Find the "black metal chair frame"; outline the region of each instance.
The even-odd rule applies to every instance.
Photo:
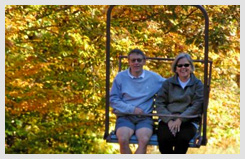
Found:
[[[206,133],[207,125],[207,111],[209,99],[210,85],[211,79],[212,63],[213,62],[208,60],[208,43],[209,23],[209,19],[206,10],[200,5],[193,5],[202,11],[205,19],[205,29],[204,31],[205,35],[204,39],[205,41],[204,60],[193,60],[195,61],[204,63],[204,95],[203,112],[201,116],[202,118],[199,128],[199,132],[197,133],[196,138],[197,140],[193,139],[190,144],[190,147],[200,147],[200,145],[206,145],[207,143],[207,137]],[[109,111],[110,105],[109,101],[110,91],[109,93],[110,85],[110,34],[111,16],[112,10],[115,6],[113,5],[111,6],[110,6],[107,12],[107,16],[106,37],[106,97],[105,118],[105,129],[104,138],[107,142],[116,143],[118,142],[114,131],[110,133],[109,132],[109,118],[110,120]],[[156,135],[153,135],[150,142],[148,143],[151,145],[155,145],[159,144],[157,142]],[[148,59],[164,60],[171,61],[174,59],[158,58],[154,58],[148,57]],[[137,143],[137,137],[136,139],[135,136],[131,138],[130,143]],[[125,58],[126,57],[120,56],[119,65],[119,71],[121,68],[121,58]],[[151,115],[154,116],[156,115]]]

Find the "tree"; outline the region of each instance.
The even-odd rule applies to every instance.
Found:
[[[28,5],[6,5],[5,10],[5,144],[5,153],[119,153],[114,148],[103,140],[105,96],[105,42],[106,12],[109,6],[89,5],[84,6]],[[203,20],[201,12],[194,7],[184,6],[117,6],[113,9],[112,20],[112,48],[111,53],[112,73],[111,82],[117,71],[118,55],[126,55],[129,50],[136,47],[143,49],[149,56],[173,57],[182,51],[189,52],[195,60],[203,58]],[[213,62],[212,88],[208,118],[208,135],[211,146],[220,146],[224,149],[230,146],[224,143],[224,138],[233,143],[240,141],[240,120],[234,122],[232,118],[240,119],[239,99],[240,59],[240,6],[205,6],[210,18],[210,42],[209,57]],[[172,75],[170,70],[161,68],[159,63],[151,63],[146,69],[156,70],[165,77]],[[223,93],[229,90],[229,94]],[[223,119],[217,122],[217,118]],[[198,73],[201,78],[202,73]]]

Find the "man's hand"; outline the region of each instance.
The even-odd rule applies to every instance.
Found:
[[[134,114],[143,114],[144,113],[143,110],[137,107],[134,109]]]

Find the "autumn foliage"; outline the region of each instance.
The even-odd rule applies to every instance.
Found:
[[[118,153],[112,144],[108,144],[103,140],[105,113],[105,57],[106,13],[109,6],[91,5],[78,6],[66,5],[5,5],[5,153],[11,154],[32,153],[56,154],[61,153],[75,154]],[[207,148],[196,149],[188,153],[240,153],[240,6],[230,5],[210,6],[204,6],[208,13],[210,22],[209,31],[209,59],[213,61],[213,68],[208,117],[208,141]],[[118,56],[127,54],[129,50],[137,47],[141,49],[150,57],[174,57],[180,52],[189,52],[194,59],[203,59],[204,45],[204,20],[200,11],[194,6],[138,6],[117,6],[113,9],[111,29],[111,82],[118,71]],[[154,70],[165,77],[171,76],[171,70],[158,62],[147,63],[146,69]],[[197,75],[203,79],[202,65],[197,65]]]

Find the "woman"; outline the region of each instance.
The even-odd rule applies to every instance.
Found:
[[[162,154],[185,154],[187,151],[189,146],[189,142],[194,136],[197,130],[196,125],[197,119],[192,119],[182,118],[180,116],[185,116],[199,114],[202,112],[203,96],[203,85],[201,81],[195,77],[194,73],[193,75],[194,67],[193,62],[189,54],[185,53],[180,53],[175,59],[172,65],[172,70],[175,74],[174,76],[166,80],[163,84],[157,95],[156,101],[156,105],[157,113],[169,115],[179,115],[180,117],[161,117],[158,129],[158,137],[159,149]]]

